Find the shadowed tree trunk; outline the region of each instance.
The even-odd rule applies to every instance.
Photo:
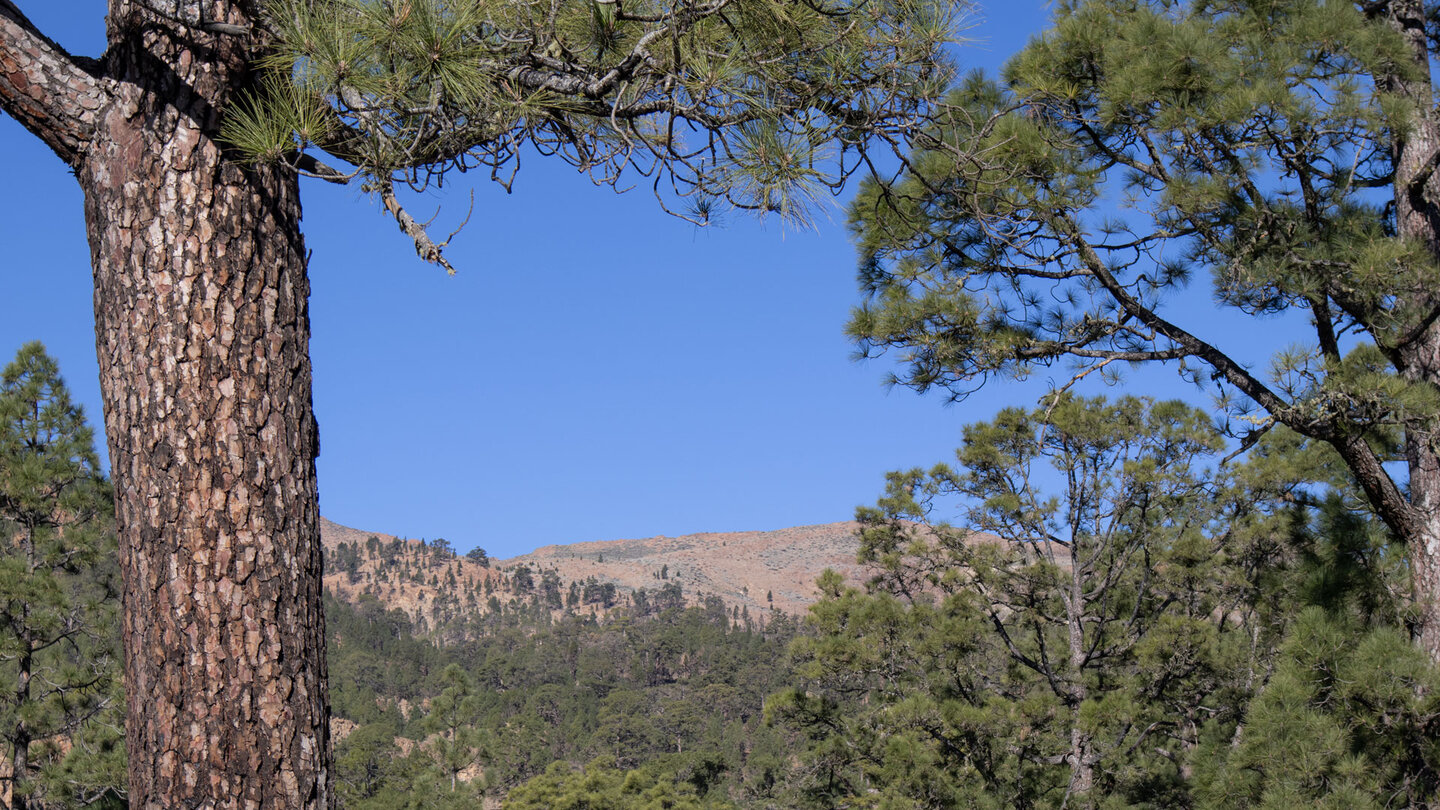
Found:
[[[1440,148],[1440,122],[1436,121],[1430,51],[1426,33],[1426,7],[1420,0],[1392,0],[1387,5],[1389,23],[1405,38],[1414,60],[1409,75],[1376,77],[1379,84],[1413,101],[1409,128],[1396,134],[1391,148],[1395,166],[1394,186],[1396,232],[1427,246],[1432,256],[1440,260],[1440,180],[1435,171]],[[1405,452],[1407,464],[1409,499],[1378,490],[1362,471],[1358,476],[1373,501],[1386,496],[1399,505],[1394,509],[1379,508],[1392,529],[1407,542],[1412,571],[1414,597],[1420,609],[1419,643],[1434,662],[1440,662],[1440,451],[1433,419],[1411,419],[1405,426]],[[1424,308],[1429,319],[1418,336],[1397,352],[1396,365],[1402,377],[1440,387],[1440,324],[1433,313],[1440,312],[1440,299],[1433,294],[1433,265],[1412,269],[1420,278],[1404,280],[1411,289],[1424,289],[1430,294]],[[1388,511],[1401,512],[1393,518]]]
[[[99,63],[70,56],[34,29],[9,0],[0,0],[0,105],[45,142],[73,169],[81,186],[94,269],[98,356],[119,525],[123,576],[130,802],[135,808],[244,807],[331,808],[315,458],[319,446],[312,408],[306,271],[296,176],[283,168],[249,169],[227,159],[217,139],[222,111],[247,78],[255,41],[246,33],[256,9],[247,2],[163,3],[111,1],[107,54]]]

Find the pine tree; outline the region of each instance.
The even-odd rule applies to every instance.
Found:
[[[98,470],[92,435],[80,407],[72,402],[56,365],[39,343],[29,343],[0,374],[0,739],[13,773],[4,788],[16,810],[97,802],[118,807],[124,794],[119,719],[118,580],[111,491]],[[61,739],[69,743],[68,755],[61,755]]]
[[[1333,447],[1376,512],[1406,545],[1421,616],[1417,643],[1440,662],[1440,366],[1440,123],[1432,80],[1433,8],[1422,2],[1145,2],[1089,0],[1058,5],[1054,26],[1010,61],[1000,82],[972,76],[951,98],[951,109],[916,149],[900,177],[870,186],[851,209],[862,250],[861,277],[867,300],[852,319],[851,331],[867,353],[895,349],[904,357],[896,381],[922,390],[938,386],[958,399],[988,381],[1070,362],[1061,387],[1138,363],[1162,363],[1213,394],[1231,432],[1248,444],[1276,424]],[[1292,327],[1265,372],[1255,365],[1253,340],[1200,314],[1214,307],[1254,319],[1289,314]]]
[[[1440,788],[1440,672],[1397,626],[1366,627],[1352,617],[1313,606],[1303,612],[1283,647],[1274,673],[1259,696],[1251,702],[1238,732],[1215,738],[1198,759],[1197,805],[1208,808],[1274,808],[1313,807],[1337,810],[1430,806]]]
[[[394,741],[397,734],[394,726],[386,722],[372,722],[356,728],[336,746],[336,789],[341,805],[352,810],[368,807],[394,807],[400,800],[393,790],[387,792],[394,779],[400,752]],[[375,694],[372,690],[368,695],[373,703]]]
[[[301,174],[359,186],[374,196],[427,261],[446,265],[443,249],[405,209],[396,187],[422,187],[454,170],[478,169],[507,185],[525,154],[567,161],[600,184],[625,189],[638,174],[671,206],[701,222],[725,205],[802,217],[806,202],[865,166],[865,147],[904,139],[951,78],[942,49],[952,35],[953,5],[929,0],[860,0],[826,4],[771,0],[620,4],[598,17],[587,3],[468,0],[107,0],[106,51],[95,59],[70,54],[37,28],[11,0],[0,1],[0,107],[47,145],[72,172],[83,194],[95,283],[96,341],[121,543],[130,795],[135,807],[333,806],[323,629],[307,269],[299,191]]]
[[[579,772],[562,762],[553,763],[545,772],[512,791],[502,806],[506,810],[725,810],[733,806],[720,799],[698,799],[691,784],[675,781],[672,776],[645,769],[621,770],[610,757],[596,759]]]
[[[1195,805],[1203,808],[1315,806],[1325,808],[1418,807],[1434,801],[1440,782],[1440,672],[1408,639],[1406,607],[1407,572],[1384,525],[1362,510],[1363,500],[1340,489],[1317,499],[1300,493],[1286,515],[1292,524],[1288,544],[1295,554],[1288,572],[1267,588],[1293,617],[1283,637],[1266,643],[1278,647],[1270,668],[1260,676],[1240,723],[1213,725],[1193,761]]]
[[[441,675],[442,692],[432,699],[421,725],[431,736],[417,753],[428,762],[428,792],[440,794],[434,806],[470,807],[477,803],[485,784],[483,776],[475,779],[462,779],[462,774],[480,765],[485,755],[484,732],[478,727],[480,703],[474,682],[458,664],[449,664]],[[425,791],[417,787],[417,793]]]
[[[1247,534],[1258,494],[1228,487],[1212,468],[1221,444],[1204,413],[1180,403],[1060,397],[1044,409],[1005,409],[993,421],[967,426],[958,466],[892,473],[879,506],[860,510],[861,560],[872,574],[862,591],[828,571],[808,622],[816,633],[794,645],[804,686],[778,696],[766,709],[810,737],[797,801],[822,808],[863,801],[869,806],[940,808],[1183,806],[1188,802],[1185,773],[1208,725],[1239,723],[1249,673],[1265,668],[1279,617],[1262,609],[1251,577],[1284,561],[1254,549]],[[943,518],[956,512],[961,529]]]

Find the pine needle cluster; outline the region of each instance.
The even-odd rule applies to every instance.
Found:
[[[950,96],[949,105],[899,178],[870,184],[851,212],[861,242],[866,300],[849,327],[865,354],[897,350],[902,367],[893,381],[920,389],[939,387],[960,396],[989,378],[1023,377],[1037,368],[1070,366],[1075,379],[1112,375],[1130,363],[1162,362],[1213,393],[1238,432],[1277,421],[1315,437],[1430,419],[1440,413],[1434,385],[1396,371],[1430,324],[1437,263],[1432,249],[1418,240],[1397,238],[1393,207],[1396,137],[1407,129],[1410,106],[1395,87],[1413,74],[1416,60],[1388,18],[1348,3],[1288,0],[1204,4],[1099,2],[1063,4],[1052,28],[1013,58],[1000,81],[972,75]],[[1313,321],[1313,332],[1274,354],[1268,375],[1235,359],[1245,351],[1206,331],[1187,311],[1215,305],[1258,318],[1296,312]]]
[[[926,106],[941,95],[953,77],[942,49],[954,39],[958,7],[935,0],[438,0],[270,0],[266,17],[272,44],[257,88],[229,117],[224,136],[253,160],[287,161],[303,171],[336,180],[358,178],[382,192],[398,181],[420,189],[454,171],[482,169],[508,185],[524,154],[557,155],[599,183],[619,186],[631,174],[649,179],[664,203],[682,202],[702,221],[717,203],[803,220],[812,200],[857,170],[866,147],[878,138],[896,143],[921,126]]]

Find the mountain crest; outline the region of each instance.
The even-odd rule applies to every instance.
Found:
[[[511,559],[488,559],[483,553],[457,554],[443,539],[432,543],[354,529],[322,519],[321,530],[326,556],[325,588],[338,598],[354,604],[371,599],[407,615],[418,631],[468,635],[474,623],[490,623],[518,610],[603,615],[620,606],[646,612],[674,606],[721,603],[734,619],[763,623],[776,612],[801,614],[818,595],[813,582],[826,567],[853,576],[856,572],[857,524],[850,522],[806,526],[771,531],[716,533],[551,545]]]

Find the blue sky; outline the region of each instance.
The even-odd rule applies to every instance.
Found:
[[[322,515],[353,527],[414,537],[445,538],[461,550],[480,545],[496,556],[511,556],[544,544],[709,531],[760,530],[844,520],[879,494],[885,471],[948,459],[963,424],[987,417],[1003,404],[1031,404],[1039,388],[996,385],[958,406],[882,385],[886,361],[854,362],[842,327],[857,300],[853,256],[840,204],[820,213],[815,233],[733,213],[722,227],[700,228],[665,215],[644,189],[618,196],[561,167],[531,158],[522,169],[514,194],[477,179],[474,215],[448,254],[460,272],[454,279],[416,259],[409,243],[359,190],[310,182],[304,192],[306,239],[311,250],[314,397],[321,429],[320,486]],[[0,235],[7,247],[1,264],[0,351],[7,359],[25,340],[44,340],[95,424],[100,423],[89,264],[78,186],[58,159],[7,117],[0,116],[0,148],[13,194],[0,195]],[[966,67],[996,67],[1046,21],[1048,6],[1027,0],[981,8],[960,59]],[[46,32],[76,53],[97,55],[103,45],[103,1],[19,2]],[[422,220],[438,208],[437,231],[464,218],[472,184],[462,179],[413,211]]]

